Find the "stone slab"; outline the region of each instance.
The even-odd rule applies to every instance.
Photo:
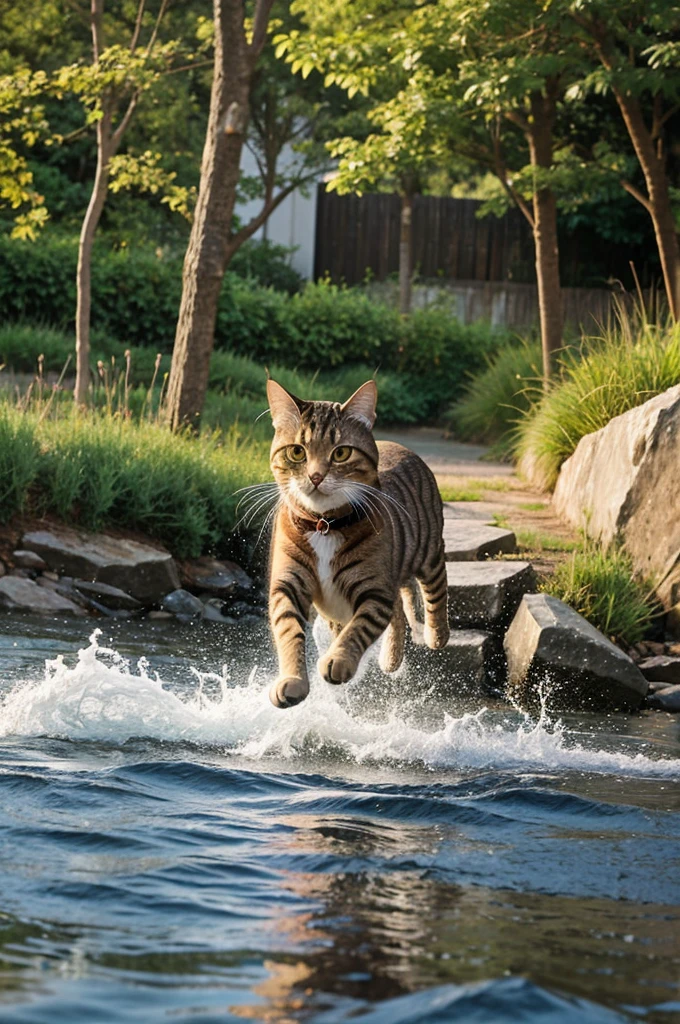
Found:
[[[647,680],[664,681],[671,685],[680,685],[680,657],[672,657],[662,655],[648,658],[639,663],[638,667]]]
[[[118,588],[145,605],[158,603],[163,596],[179,587],[179,576],[173,557],[165,550],[124,538],[83,532],[63,527],[28,532],[22,540],[23,547],[38,553],[53,571],[86,580],[105,583]]]
[[[72,587],[76,590],[99,603],[108,609],[117,610],[135,611],[141,608],[140,602],[119,588],[111,586],[102,582],[94,582],[79,580],[74,580]]]
[[[7,576],[0,579],[0,608],[9,611],[15,611],[42,615],[82,617],[87,613],[72,601],[51,589],[39,586],[33,580],[12,576]]]
[[[497,555],[517,553],[516,535],[509,530],[487,525],[475,519],[445,519],[443,530],[446,561],[472,561],[486,559]]]
[[[526,594],[504,639],[508,673],[508,696],[522,706],[537,708],[544,699],[549,710],[637,710],[647,693],[648,683],[632,659],[575,611],[557,598],[544,594]]]
[[[412,641],[407,652],[407,661],[411,669],[422,673],[429,685],[436,684],[437,695],[449,697],[460,693],[471,694],[484,694],[499,688],[503,678],[504,660],[502,650],[498,637],[488,631],[467,629],[453,630],[446,646],[438,650],[432,650],[423,643],[423,627],[419,624],[412,632]]]
[[[648,697],[646,702],[648,706],[656,709],[674,713],[680,712],[680,685],[675,685],[658,690]]]
[[[449,621],[451,627],[500,630],[510,623],[524,594],[536,591],[536,578],[532,566],[526,561],[507,561],[467,562],[446,562],[449,598]]]

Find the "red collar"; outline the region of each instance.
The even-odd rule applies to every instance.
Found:
[[[314,519],[299,516],[291,511],[291,517],[295,525],[304,532],[318,532],[324,535],[328,534],[331,530],[342,530],[358,523],[367,518],[367,513],[362,509],[355,509],[343,516],[331,519],[323,516],[319,516]]]

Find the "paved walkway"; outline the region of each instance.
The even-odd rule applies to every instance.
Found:
[[[508,464],[489,461],[485,458],[489,449],[482,446],[453,441],[445,438],[440,429],[424,427],[389,431],[376,430],[375,436],[379,440],[390,440],[401,444],[415,452],[423,458],[437,476],[468,476],[476,478],[499,477],[510,477],[514,475],[513,467]]]

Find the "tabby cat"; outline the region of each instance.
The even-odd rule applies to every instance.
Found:
[[[375,442],[372,433],[376,412],[377,390],[373,380],[364,384],[344,403],[300,400],[270,378],[266,388],[275,431],[271,452],[271,467],[281,496],[273,534],[269,610],[279,664],[279,678],[270,691],[271,702],[281,709],[299,704],[309,693],[305,651],[305,628],[313,605],[330,626],[334,641],[318,663],[319,674],[329,683],[340,684],[351,680],[365,651],[385,632],[379,664],[385,672],[394,672],[404,659],[405,611],[412,622],[411,587],[414,578],[421,588],[425,614],[424,640],[430,648],[441,648],[448,641],[447,585],[442,534],[443,520],[442,503],[433,474],[418,455],[393,442]]]

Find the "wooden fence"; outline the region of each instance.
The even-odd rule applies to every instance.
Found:
[[[494,217],[476,218],[480,201],[416,195],[413,210],[413,267],[420,278],[489,281],[533,281],[533,241],[530,228],[520,211],[513,209],[500,218]],[[315,257],[315,278],[330,275],[332,280],[350,285],[362,283],[368,275],[380,281],[398,272],[400,217],[400,198],[394,195],[339,196],[320,185],[318,194]]]

